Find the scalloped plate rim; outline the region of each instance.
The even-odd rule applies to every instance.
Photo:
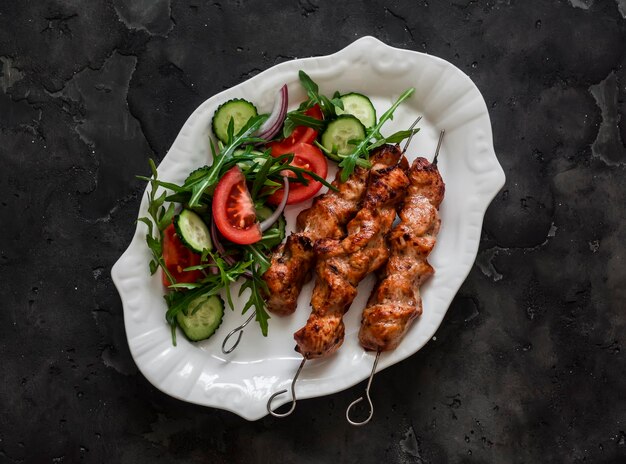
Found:
[[[493,137],[489,115],[485,102],[477,87],[465,73],[447,61],[441,58],[415,51],[390,46],[371,36],[366,36],[358,39],[335,53],[323,56],[303,58],[280,63],[243,82],[212,96],[199,105],[187,119],[162,162],[166,160],[179,143],[183,132],[207,106],[211,100],[215,100],[223,94],[253,81],[260,81],[275,72],[295,62],[304,63],[326,58],[337,57],[356,49],[375,45],[402,53],[416,54],[444,66],[448,70],[459,74],[471,84],[473,92],[477,92],[480,97],[488,124],[484,128],[489,143],[488,152],[496,160],[490,172],[490,189],[482,194],[479,207],[475,210],[480,216],[481,227],[488,206],[505,183],[504,172],[497,160],[493,146]],[[111,273],[113,281],[120,295],[124,311],[124,318],[127,338],[132,356],[138,368],[151,384],[164,393],[180,400],[204,406],[220,408],[235,413],[248,420],[257,420],[267,415],[266,411],[259,413],[258,409],[246,408],[218,401],[211,401],[206,395],[202,397],[203,401],[183,395],[178,388],[170,388],[154,377],[151,371],[147,369],[147,364],[137,352],[137,348],[133,343],[129,330],[130,318],[129,309],[131,297],[123,287],[124,273],[122,268],[125,260],[130,258],[138,241],[141,241],[141,224],[138,224],[130,244],[112,268]],[[410,353],[392,362],[385,362],[382,358],[377,372],[405,359],[421,349],[428,341],[430,337],[421,343],[409,349]],[[362,381],[362,376],[345,382],[334,390],[323,394],[330,394],[347,389]],[[431,337],[440,325],[458,288],[456,288],[449,299],[448,306],[444,309],[442,318],[433,326]],[[299,400],[321,396],[309,390],[298,395]],[[461,277],[459,287],[467,277],[473,267],[470,263]],[[474,242],[472,264],[475,259],[479,243],[478,239]],[[287,398],[282,401],[276,401],[276,405],[287,403]]]

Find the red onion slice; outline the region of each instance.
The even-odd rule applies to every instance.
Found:
[[[289,183],[288,179],[285,175],[283,178],[284,184],[284,193],[281,202],[277,208],[272,214],[272,215],[260,223],[260,227],[262,232],[264,232],[270,228],[278,219],[282,213],[286,205],[288,197],[289,191]]]
[[[211,221],[211,237],[213,244],[220,255],[230,267],[235,263],[235,259],[231,256],[227,254],[225,249],[219,237],[215,221]]]
[[[257,136],[265,140],[269,140],[276,135],[282,126],[286,115],[288,104],[288,91],[287,86],[285,83],[279,91],[275,100],[272,111],[269,117],[257,131]]]
[[[211,229],[210,227],[212,241],[215,248],[220,255],[229,266],[234,265],[236,261],[235,258],[227,253],[224,246],[221,241],[217,228],[215,224],[215,221],[211,221]],[[253,276],[251,272],[246,270],[242,275],[246,278],[251,279]]]
[[[215,275],[219,274],[219,269],[217,265],[211,257],[208,257],[207,261],[211,264],[206,268],[210,274]]]

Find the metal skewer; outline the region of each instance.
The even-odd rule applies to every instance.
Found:
[[[406,151],[412,139],[415,134],[415,132],[411,132],[411,133],[404,146],[402,150],[403,155]],[[412,124],[409,128],[408,130],[413,131],[414,128],[419,122],[422,118],[422,116],[419,116]]]
[[[252,313],[245,322],[236,328],[231,331],[225,338],[222,344],[222,351],[224,354],[228,354],[235,350],[239,343],[241,339],[243,332],[244,328],[251,322],[255,315],[255,312]],[[227,351],[226,347],[228,341],[235,333],[239,333],[237,339],[231,348],[230,347]]]
[[[432,164],[436,166],[440,149],[442,144],[443,138],[445,133],[445,129],[441,129],[440,135],[436,149]]]
[[[273,394],[269,399],[267,403],[267,409],[268,413],[275,417],[282,418],[290,415],[295,409],[297,401],[295,391],[295,386],[298,378],[308,358],[304,357],[301,362],[297,371],[292,381],[290,389],[291,389],[292,403],[290,408],[287,412],[283,413],[278,413],[272,410],[271,404],[274,398],[287,392],[287,389],[282,390]]]
[[[350,412],[353,407],[364,399],[363,395],[349,405],[346,411],[346,418],[348,422],[352,425],[357,426],[361,426],[366,424],[372,419],[374,410],[373,404],[371,400],[369,391],[375,374],[378,362],[380,357],[381,351],[378,351],[376,356],[370,376],[365,391],[365,395],[369,404],[369,414],[366,419],[360,422],[353,421],[350,417]]]
[[[372,419],[374,410],[370,395],[370,388],[375,374],[381,351],[379,350],[376,355],[372,370],[365,391],[365,395],[369,404],[369,414],[366,419],[360,422],[354,421],[350,418],[350,413],[353,407],[359,403],[364,399],[363,396],[352,402],[348,407],[346,411],[346,419],[351,425],[360,426],[367,424]],[[445,130],[441,130],[437,146],[435,152],[433,160],[431,164],[436,166],[438,157],[445,132]],[[410,137],[405,147],[409,145]],[[418,119],[412,127],[420,120]]]

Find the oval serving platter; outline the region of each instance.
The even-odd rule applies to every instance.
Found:
[[[478,89],[467,75],[446,61],[430,55],[391,47],[372,37],[363,37],[335,54],[295,60],[277,65],[242,83],[210,98],[197,108],[186,122],[158,169],[160,179],[172,182],[182,182],[190,171],[210,162],[210,122],[216,107],[232,98],[243,98],[254,102],[261,112],[270,112],[277,89],[287,83],[291,110],[307,97],[298,80],[298,72],[301,68],[320,86],[320,93],[331,95],[335,90],[360,92],[369,96],[381,115],[406,88],[414,87],[417,91],[395,111],[394,118],[383,127],[383,135],[407,128],[421,114],[420,132],[414,137],[406,156],[411,160],[420,155],[432,160],[440,129],[446,129],[446,134],[439,157],[439,168],[446,185],[446,196],[440,208],[442,224],[437,243],[429,259],[437,272],[422,288],[424,313],[413,325],[398,349],[380,355],[379,371],[412,355],[431,339],[441,322],[453,298],[471,269],[477,253],[483,218],[488,205],[504,184],[505,176],[493,149],[491,126],[486,105]],[[212,338],[198,343],[189,342],[180,333],[177,347],[172,346],[170,331],[164,317],[166,309],[160,276],[149,276],[150,252],[145,242],[146,226],[138,223],[132,242],[113,267],[112,276],[122,301],[126,331],[131,353],[140,371],[156,387],[168,395],[196,404],[229,410],[249,420],[265,417],[268,398],[275,392],[288,387],[301,360],[300,355],[294,351],[293,333],[305,323],[310,311],[311,282],[302,290],[296,313],[286,318],[272,317],[269,322],[269,336],[263,337],[254,322],[247,327],[239,347],[228,356],[221,353],[223,337],[248,317],[240,312],[246,296],[234,300],[235,311],[227,310],[222,326]],[[374,355],[363,351],[357,340],[361,312],[372,288],[372,276],[360,283],[358,297],[345,317],[346,331],[345,341],[338,353],[325,360],[308,361],[297,384],[298,399],[328,395],[348,388],[369,377]],[[287,208],[288,233],[293,229],[298,211],[310,206],[311,201]],[[148,195],[144,193],[138,216],[146,216]],[[291,401],[287,393],[276,399],[274,406]],[[329,173],[329,178],[335,174],[334,166]]]

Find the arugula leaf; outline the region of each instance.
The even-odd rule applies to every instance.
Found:
[[[269,153],[266,159],[262,166],[260,166],[258,171],[255,176],[250,194],[253,199],[256,198],[262,187],[264,186],[270,170],[277,160],[269,155]]]
[[[150,275],[154,275],[160,266],[163,269],[166,275],[171,282],[175,283],[175,280],[166,267],[162,254],[162,231],[169,225],[175,212],[175,208],[172,203],[166,208],[163,207],[166,200],[166,193],[157,196],[159,185],[157,170],[154,162],[151,158],[149,161],[152,173],[152,177],[148,178],[151,188],[148,194],[148,211],[149,217],[142,217],[137,220],[147,225],[148,231],[146,235],[146,242],[148,247],[152,253],[152,258],[149,264]]]
[[[189,190],[196,184],[202,180],[204,176],[206,176],[210,170],[210,166],[205,165],[205,166],[199,168],[191,172],[185,180],[182,186],[182,189]]]
[[[137,179],[152,183],[156,186],[171,190],[175,192],[182,192],[183,188],[176,184],[162,181],[151,176],[151,177],[140,176],[136,176]],[[152,162],[152,160],[149,161]]]
[[[251,270],[252,276],[243,283],[240,289],[239,295],[242,295],[246,289],[250,289],[251,294],[242,311],[243,315],[253,306],[255,310],[255,319],[259,324],[263,336],[267,336],[268,330],[268,321],[270,317],[265,308],[265,304],[264,295],[270,293],[265,282],[261,277],[265,271],[262,268],[253,266]]]
[[[325,121],[321,120],[305,115],[303,112],[296,111],[287,113],[285,125],[288,121],[294,128],[297,126],[304,126],[312,128],[316,130],[322,130],[325,126]]]
[[[261,251],[258,248],[255,243],[252,245],[248,245],[245,247],[259,270],[261,271],[260,274],[264,274],[270,266],[270,261],[266,255]]]
[[[287,115],[284,122],[283,127],[282,134],[283,138],[287,138],[288,137],[292,134],[295,129],[296,125]]]
[[[416,89],[410,88],[403,92],[390,108],[380,117],[376,125],[372,128],[368,130],[365,139],[359,142],[350,154],[346,155],[338,155],[344,159],[338,165],[342,169],[340,178],[344,183],[352,173],[359,162],[359,158],[367,160],[369,156],[369,152],[373,146],[380,146],[388,141],[381,135],[380,130],[386,121],[393,118],[393,113],[401,103],[412,95]],[[370,141],[375,138],[374,142]]]
[[[341,159],[338,154],[334,153],[330,150],[326,149],[323,145],[316,140],[315,139],[314,144],[314,145],[319,149],[330,159],[336,162],[340,162],[342,160]]]
[[[166,320],[170,325],[177,326],[176,317],[179,312],[185,311],[193,300],[199,297],[206,296],[210,296],[213,294],[210,289],[207,289],[203,287],[198,287],[200,288],[191,289],[185,292],[170,292],[164,296],[168,306],[168,309],[166,313]]]
[[[299,70],[299,79],[303,87],[306,91],[309,99],[315,103],[319,104],[319,87],[303,70]]]
[[[344,111],[344,107],[343,102],[341,99],[341,94],[337,91],[334,92],[333,97],[330,101],[337,108],[339,108]]]
[[[306,91],[308,96],[308,100],[300,106],[299,110],[312,107],[316,104],[319,106],[326,120],[331,119],[336,116],[335,106],[340,106],[343,110],[343,105],[340,101],[338,96],[336,94],[332,101],[326,96],[319,94],[319,87],[304,71],[300,70],[299,73],[299,77],[301,84]]]
[[[412,135],[416,134],[421,129],[417,128],[418,129],[407,130],[403,130],[396,132],[393,134],[384,138],[384,143],[396,144],[401,142]]]
[[[258,115],[250,119],[237,135],[232,135],[232,119],[228,129],[229,137],[229,142],[225,147],[213,160],[213,163],[205,174],[192,186],[192,195],[189,201],[189,206],[192,207],[201,205],[199,201],[202,195],[208,187],[216,185],[223,174],[222,168],[226,161],[231,159],[236,149],[241,145],[248,143],[254,143],[262,139],[252,136],[269,116],[265,115]]]

